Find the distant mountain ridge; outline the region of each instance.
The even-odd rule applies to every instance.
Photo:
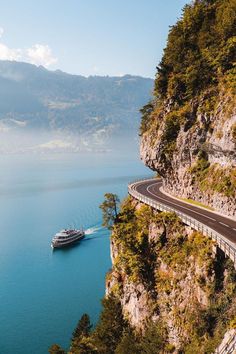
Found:
[[[6,132],[18,130],[23,131],[28,131],[41,129],[50,132],[73,134],[90,137],[102,140],[113,136],[137,133],[139,122],[139,108],[150,98],[153,85],[152,79],[128,75],[121,77],[104,77],[94,76],[86,77],[68,74],[59,70],[50,71],[41,66],[39,67],[26,63],[10,61],[0,61],[0,132]]]

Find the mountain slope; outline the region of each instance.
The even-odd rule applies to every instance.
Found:
[[[129,196],[121,205],[119,214],[112,228],[111,243],[112,268],[106,278],[106,297],[103,303],[103,310],[96,328],[91,334],[80,335],[71,344],[70,353],[86,352],[95,353],[135,354],[180,353],[190,354],[201,353],[214,353],[226,333],[224,343],[236,330],[236,272],[233,262],[219,249],[214,241],[186,225],[173,213],[159,212]],[[185,7],[182,18],[171,28],[166,49],[156,76],[154,98],[142,108],[141,139],[141,156],[147,166],[161,175],[165,189],[173,194],[199,200],[214,207],[224,213],[235,216],[236,167],[235,58],[236,0],[195,0]]]
[[[78,136],[99,137],[102,142],[108,137],[128,135],[134,136],[138,129],[139,121],[139,109],[150,97],[153,84],[153,79],[127,75],[122,77],[87,77],[67,74],[58,70],[53,72],[30,64],[6,61],[0,61],[0,127],[2,131],[18,129],[25,131],[40,129],[50,132],[73,134]]]
[[[146,105],[142,111],[143,115],[141,127],[142,140],[141,145],[141,156],[144,162],[152,169],[159,172],[163,179],[165,190],[177,196],[195,199],[214,208],[219,211],[232,216],[236,216],[236,207],[235,203],[236,191],[236,70],[236,0],[199,0],[186,6],[182,17],[170,31],[167,45],[161,62],[159,66],[155,83],[155,94],[153,100]]]

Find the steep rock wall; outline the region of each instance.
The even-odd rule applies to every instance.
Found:
[[[161,175],[163,179],[163,184],[166,191],[180,197],[194,199],[212,207],[225,214],[236,217],[236,74],[235,62],[236,54],[236,0],[196,0],[185,6],[182,16],[170,30],[166,47],[158,67],[154,86],[153,99],[141,109],[142,119],[140,127],[141,141],[141,157],[146,165]]]
[[[234,128],[236,125],[236,114],[234,110],[228,113],[226,108],[234,103],[232,97],[222,97],[213,114],[201,112],[201,104],[193,105],[187,117],[183,113],[182,117],[185,121],[181,126],[175,141],[170,148],[168,138],[165,138],[167,121],[171,111],[171,108],[163,115],[157,129],[153,128],[143,134],[141,139],[140,152],[141,158],[145,164],[153,170],[158,172],[162,176],[163,180],[164,189],[175,196],[180,197],[194,199],[212,207],[218,211],[230,216],[236,217],[236,140],[234,134]],[[152,119],[160,120],[158,115]]]
[[[191,353],[191,349],[203,351],[206,345],[214,349],[220,342],[228,324],[235,314],[236,310],[236,295],[235,284],[236,274],[230,261],[226,260],[213,242],[200,234],[183,225],[175,215],[168,213],[156,213],[148,207],[136,202],[130,198],[122,206],[119,222],[115,225],[112,236],[111,249],[113,267],[107,277],[106,288],[106,295],[113,294],[118,297],[121,303],[124,316],[128,319],[131,326],[138,332],[144,334],[150,323],[162,324],[167,332],[167,342],[175,352],[182,350],[187,353]],[[221,310],[224,306],[224,315],[222,312],[217,319],[217,325],[213,319]]]

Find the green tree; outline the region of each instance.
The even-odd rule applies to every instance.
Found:
[[[129,328],[127,331],[124,331],[123,335],[120,342],[116,348],[115,353],[116,354],[141,354],[141,353],[138,342],[133,333]]]
[[[92,337],[88,336],[89,337],[83,337],[78,341],[77,345],[72,348],[68,354],[99,354],[95,346],[94,346]]]
[[[50,354],[66,354],[66,353],[58,344],[54,344],[48,349],[50,350],[48,350]]]
[[[151,113],[154,109],[153,103],[151,102],[150,102],[144,106],[140,110],[141,115],[142,115],[140,128],[140,132],[141,134],[146,131],[148,130],[149,124],[149,117]]]
[[[171,27],[168,38],[167,47],[165,48],[163,57],[157,69],[157,73],[155,83],[155,94],[156,98],[165,98],[168,96],[180,103],[187,99],[190,99],[204,90],[210,85],[215,85],[219,78],[219,73],[233,68],[235,60],[235,43],[234,41],[236,33],[236,0],[199,0],[185,6],[181,18],[175,25]],[[145,124],[148,125],[148,117],[145,115]]]
[[[148,327],[144,336],[141,341],[140,345],[141,353],[144,354],[154,354],[162,352],[163,351],[165,347],[167,342],[166,341],[167,337],[166,330],[162,325],[161,323],[157,324],[153,323]]]
[[[93,340],[99,354],[109,354],[114,353],[117,346],[121,339],[123,332],[128,326],[127,321],[125,321],[123,317],[121,305],[119,301],[113,296],[109,296],[109,297],[102,300],[103,308],[98,324],[93,334]]]
[[[92,326],[90,322],[90,320],[89,315],[85,313],[86,314],[83,314],[76,327],[74,331],[73,332],[71,342],[71,349],[72,351],[76,349],[79,345],[81,340],[85,337],[85,338],[89,336]]]
[[[120,201],[117,195],[115,194],[110,193],[106,193],[104,196],[105,198],[104,202],[99,206],[102,211],[103,215],[103,226],[107,227],[108,229],[112,229],[112,227],[114,223],[118,216],[118,205]]]

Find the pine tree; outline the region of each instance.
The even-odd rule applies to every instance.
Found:
[[[82,315],[81,318],[78,323],[74,331],[73,332],[72,336],[72,340],[76,338],[79,338],[83,336],[88,336],[91,330],[92,326],[90,322],[90,318],[88,314],[87,315],[86,313]]]
[[[103,213],[103,226],[108,227],[106,228],[111,229],[114,223],[118,216],[118,205],[120,201],[117,195],[115,194],[110,193],[106,193],[104,196],[105,198],[104,202],[99,206]]]
[[[141,354],[141,351],[140,351],[138,342],[133,333],[129,328],[127,331],[124,331],[123,335],[120,342],[116,348],[115,353],[116,354]]]
[[[163,326],[161,322],[157,323],[159,324],[151,323],[150,325],[147,329],[144,336],[141,341],[140,345],[141,353],[144,354],[153,354],[160,353],[164,350],[167,343],[166,338],[167,340],[167,335],[165,327]]]
[[[95,331],[93,334],[93,339],[99,353],[100,354],[109,354],[114,353],[117,346],[121,339],[123,332],[128,326],[127,322],[123,318],[122,310],[120,302],[113,296],[110,296],[102,301],[103,307],[102,313],[101,313],[99,321]]]
[[[85,338],[89,336],[92,326],[90,322],[90,318],[88,314],[84,313],[86,314],[83,314],[76,327],[74,331],[73,332],[71,342],[71,350],[74,351],[79,345],[82,339],[85,337]]]
[[[54,344],[48,349],[50,350],[48,350],[50,354],[66,354],[66,353],[58,344]]]

